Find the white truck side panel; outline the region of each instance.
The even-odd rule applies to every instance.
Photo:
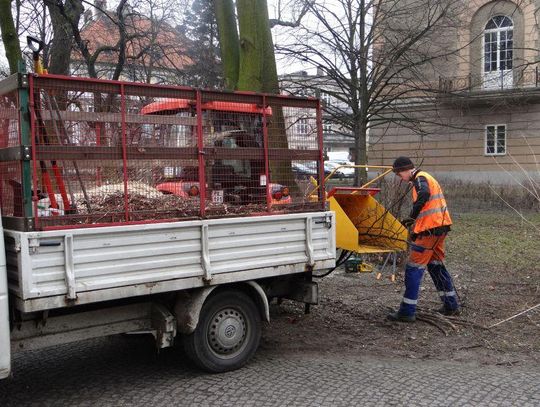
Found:
[[[122,297],[144,294],[144,286],[150,294],[154,285],[159,282],[195,279],[199,281],[210,279],[211,284],[221,273],[233,273],[227,279],[233,282],[236,273],[253,270],[274,270],[263,275],[252,273],[259,278],[284,273],[274,268],[295,265],[301,266],[286,269],[301,272],[306,264],[329,268],[335,260],[335,228],[332,212],[318,212],[282,215],[120,226],[102,228],[39,232],[24,232],[6,231],[6,235],[12,237],[8,252],[16,255],[10,254],[10,270],[18,270],[18,279],[14,278],[10,289],[22,300],[44,299],[57,296],[74,300],[97,290],[109,290],[111,297],[105,299],[114,299],[114,289],[122,288]]]
[[[11,370],[10,365],[11,356],[10,351],[10,335],[9,316],[8,293],[7,273],[5,252],[4,247],[4,239],[0,239],[0,379],[4,378],[9,376]],[[2,226],[0,221],[0,235],[2,231]]]

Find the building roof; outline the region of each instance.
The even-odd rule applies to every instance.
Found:
[[[126,63],[144,66],[152,66],[157,69],[168,69],[181,70],[192,64],[192,60],[185,55],[185,46],[187,39],[177,30],[166,22],[156,20],[137,14],[130,14],[126,19],[126,31],[128,36],[126,54]],[[120,38],[120,34],[116,23],[117,19],[115,12],[97,12],[95,16],[89,19],[81,31],[82,39],[88,42],[88,50],[92,54],[101,47],[107,47],[116,48]],[[110,49],[100,53],[97,62],[105,64],[115,64],[118,60],[118,50]],[[83,59],[79,50],[75,49],[72,54],[72,59],[79,62]]]

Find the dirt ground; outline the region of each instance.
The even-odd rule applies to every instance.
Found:
[[[389,281],[390,270],[378,281],[373,273],[347,273],[341,268],[319,281],[320,305],[311,307],[311,313],[306,315],[303,306],[290,301],[272,305],[272,322],[266,326],[261,343],[262,348],[278,348],[284,352],[321,352],[331,354],[341,353],[387,357],[404,357],[422,359],[465,361],[471,363],[501,365],[537,365],[540,361],[540,307],[528,313],[490,329],[485,328],[540,303],[540,214],[531,214],[526,217],[534,226],[520,219],[514,212],[467,213],[454,216],[454,227],[447,241],[447,267],[453,276],[463,307],[463,314],[455,319],[435,320],[437,326],[423,320],[410,324],[386,321],[385,317],[389,310],[398,306],[403,292],[403,267],[399,267],[396,282]],[[426,272],[420,296],[419,313],[429,314],[441,306],[430,277]]]

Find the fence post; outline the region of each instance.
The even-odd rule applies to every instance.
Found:
[[[32,111],[33,105],[33,78],[26,73],[26,68],[22,60],[19,64],[19,91],[18,89],[19,103],[20,143],[24,148],[31,147],[31,161],[25,156],[21,163],[22,179],[23,216],[27,219],[27,225],[28,229],[32,230],[38,227],[39,222],[37,208],[37,192],[38,188],[37,183],[36,152],[34,116]]]
[[[270,177],[269,148],[268,131],[267,124],[267,106],[266,95],[263,95],[262,102],[263,114],[262,118],[263,132],[263,138],[264,158],[265,166],[266,188],[266,195],[267,211],[270,212],[271,208],[271,200],[272,202],[270,183],[271,182]]]
[[[197,137],[198,155],[199,171],[198,175],[199,181],[200,215],[203,219],[205,215],[206,194],[207,192],[205,169],[206,167],[205,159],[203,131],[202,112],[202,97],[201,90],[198,89],[196,92],[196,108],[197,122],[196,120],[197,128]]]
[[[124,193],[124,199],[125,219],[127,223],[129,220],[129,202],[128,179],[127,156],[127,148],[126,125],[126,112],[125,91],[124,84],[120,84],[121,104],[121,125],[122,147],[123,171]]]
[[[325,186],[324,163],[323,140],[322,119],[322,115],[321,104],[320,99],[317,99],[316,115],[317,129],[317,134],[319,154],[319,186],[319,198],[321,203],[323,210],[325,206]]]

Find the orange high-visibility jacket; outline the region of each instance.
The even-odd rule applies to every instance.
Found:
[[[422,176],[427,179],[430,193],[430,197],[422,209],[417,217],[414,225],[413,232],[417,234],[430,229],[443,226],[451,225],[452,223],[442,189],[437,181],[431,175],[424,171],[419,171],[416,175],[416,177]],[[415,203],[417,199],[417,194],[414,187],[412,190],[413,200]]]

